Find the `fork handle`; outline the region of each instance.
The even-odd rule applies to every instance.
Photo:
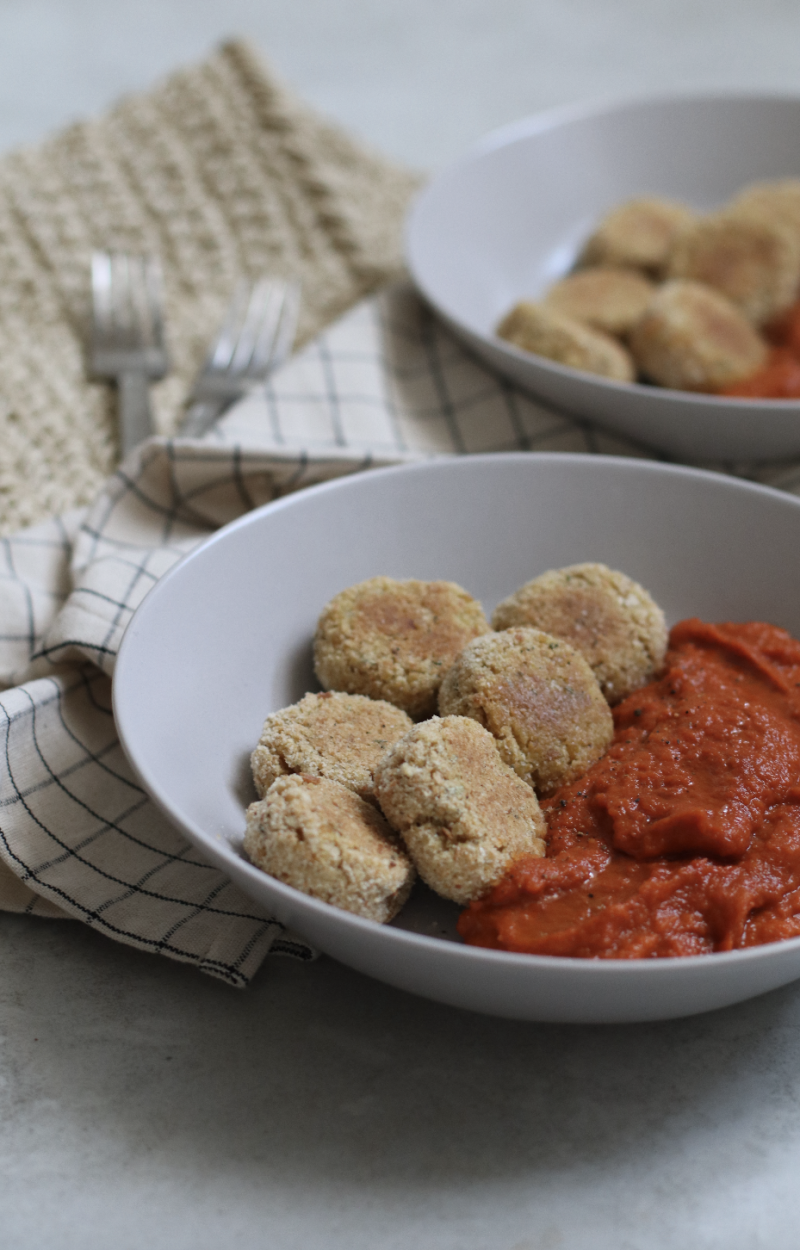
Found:
[[[178,434],[183,437],[199,437],[206,433],[232,402],[229,398],[221,397],[217,399],[199,400],[192,402],[183,421],[179,427]]]
[[[149,398],[149,381],[146,374],[139,372],[124,372],[118,376],[120,439],[123,458],[143,441],[154,433],[154,429]]]

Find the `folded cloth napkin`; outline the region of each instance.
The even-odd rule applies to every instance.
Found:
[[[301,350],[261,389],[240,402],[204,440],[151,439],[126,459],[89,508],[39,525],[2,541],[5,559],[0,671],[9,688],[0,698],[0,721],[5,749],[0,755],[0,857],[8,870],[0,879],[0,906],[42,914],[75,916],[115,939],[187,962],[236,984],[244,984],[268,951],[311,957],[311,949],[258,910],[217,870],[208,866],[152,806],[131,775],[116,737],[109,708],[110,678],[125,626],[153,583],[213,530],[242,512],[312,483],[375,466],[432,456],[518,449],[647,455],[643,449],[546,408],[484,367],[435,320],[408,287],[398,283],[359,305]],[[800,492],[798,465],[761,467],[760,478]]]

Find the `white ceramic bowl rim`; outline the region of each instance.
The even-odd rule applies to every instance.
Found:
[[[670,91],[611,93],[553,106],[496,127],[470,146],[467,155],[493,150],[517,139],[573,122],[605,114],[638,109],[646,106],[688,103],[726,103],[730,101],[782,103],[789,102],[800,103],[800,93],[759,89],[709,89],[694,91]],[[463,154],[443,165],[441,173],[446,176],[449,171],[459,167],[464,158]]]

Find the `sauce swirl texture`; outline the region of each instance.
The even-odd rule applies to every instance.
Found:
[[[549,829],[546,859],[521,858],[488,894],[472,903],[459,919],[459,934],[470,944],[516,952],[592,958],[633,958],[693,955],[750,946],[800,935],[800,644],[782,629],[762,623],[712,625],[689,619],[672,629],[664,674],[614,708],[615,736],[608,753],[581,777],[542,803]]]

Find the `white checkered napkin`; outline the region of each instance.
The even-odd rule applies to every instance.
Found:
[[[127,622],[155,580],[215,528],[263,502],[331,477],[419,457],[516,449],[607,452],[642,456],[643,449],[546,409],[480,364],[401,285],[360,305],[291,360],[262,391],[245,399],[203,441],[152,439],[127,458],[87,513],[59,519],[5,541],[0,576],[0,672],[11,687],[0,699],[0,863],[0,908],[80,918],[116,939],[187,962],[236,984],[244,984],[268,950],[310,958],[311,949],[286,933],[210,866],[161,818],[133,779],[118,744],[109,707],[109,675]],[[762,467],[718,466],[792,490],[800,490],[800,471],[795,463]]]
[[[601,435],[586,424],[552,412],[498,376],[472,356],[422,304],[407,285],[397,285],[362,303],[322,334],[272,379],[264,390],[237,406],[217,428],[217,443],[304,449],[310,458],[339,449],[394,462],[428,456],[515,450],[605,450],[623,454],[646,454],[640,447]]]
[[[84,520],[73,548],[72,573],[74,588],[31,654],[37,668],[88,658],[111,675],[124,631],[131,617],[153,584],[188,552],[223,523],[292,489],[363,468],[368,460],[348,452],[307,459],[295,452],[268,452],[152,439],[126,460]]]
[[[86,513],[86,509],[79,509],[0,540],[0,689],[30,676],[30,663],[37,644],[57,614],[71,590],[70,563],[73,542]]]
[[[249,902],[226,877],[195,854],[192,848],[156,811],[133,778],[117,739],[110,707],[110,681],[93,666],[83,664],[55,677],[40,679],[7,692],[0,700],[0,730],[3,746],[0,756],[0,844],[5,862],[37,894],[112,937],[143,949],[172,956],[237,985],[246,984],[269,949],[310,957],[310,948],[287,937],[282,927]]]

